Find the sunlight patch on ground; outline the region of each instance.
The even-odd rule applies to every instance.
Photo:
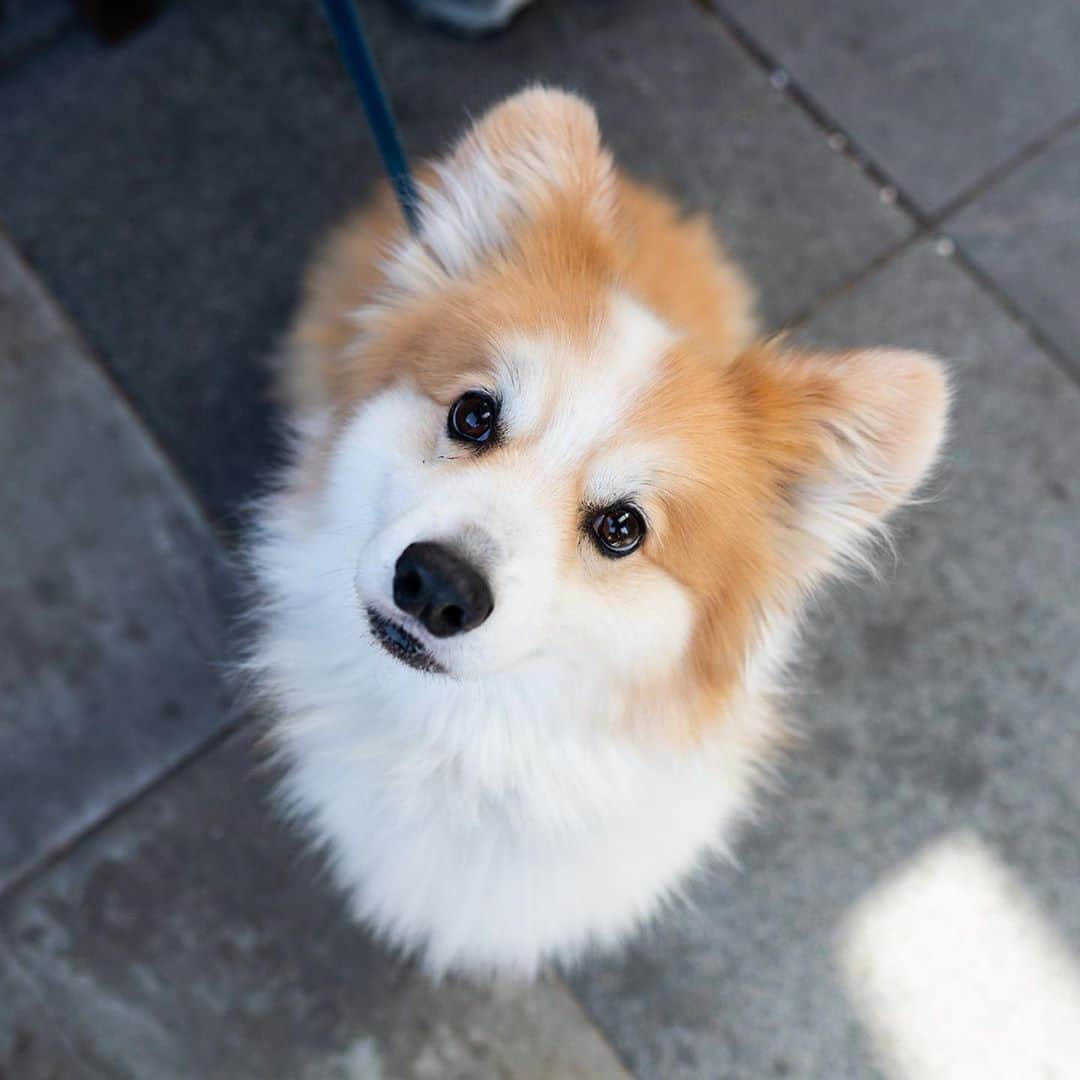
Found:
[[[889,1075],[905,1080],[1028,1080],[1074,1080],[1080,1076],[1080,968],[1071,952],[1009,871],[973,833],[952,833],[924,851],[860,900],[842,923],[838,952],[851,998]]]

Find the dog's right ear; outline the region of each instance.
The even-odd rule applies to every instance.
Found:
[[[808,584],[858,555],[861,543],[880,529],[883,519],[909,498],[931,468],[942,446],[951,396],[944,366],[931,356],[905,350],[878,348],[831,354],[784,348],[767,342],[747,352],[740,362],[756,423],[758,451],[772,464],[782,496],[779,518],[788,525],[795,542],[790,545],[786,565]]]
[[[451,278],[466,274],[486,257],[504,248],[511,241],[514,227],[560,201],[601,228],[614,220],[615,188],[612,159],[602,146],[595,112],[584,100],[568,92],[538,87],[521,91],[490,110],[461,138],[449,156],[434,165],[434,179],[421,185],[420,242]]]

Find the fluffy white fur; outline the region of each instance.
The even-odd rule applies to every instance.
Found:
[[[508,971],[529,976],[546,960],[571,960],[591,945],[612,945],[650,915],[694,866],[725,844],[731,819],[747,807],[754,727],[767,714],[750,709],[699,745],[676,749],[664,737],[628,739],[624,724],[628,675],[678,661],[691,627],[690,604],[681,587],[659,572],[643,592],[623,596],[558,580],[559,535],[542,524],[559,520],[560,478],[637,398],[669,333],[626,297],[614,298],[609,328],[596,347],[618,359],[609,365],[577,363],[578,383],[561,389],[575,406],[548,428],[531,459],[532,471],[437,472],[427,462],[441,454],[462,453],[446,443],[443,413],[416,392],[399,386],[374,397],[352,418],[331,459],[325,490],[313,504],[285,496],[266,505],[255,560],[267,607],[254,663],[281,716],[275,736],[290,767],[284,789],[290,807],[321,837],[359,916],[404,948],[420,947],[430,970]],[[423,674],[405,667],[372,643],[362,611],[369,604],[390,614],[393,563],[409,542],[442,537],[462,538],[489,564],[498,603],[489,622],[464,637],[431,642],[457,677]],[[559,343],[513,340],[501,349],[505,378],[517,391],[503,413],[511,434],[536,424],[542,400],[556,389],[543,376],[557,366],[535,356]],[[588,487],[596,499],[646,487],[663,447],[597,462]]]
[[[330,428],[330,406],[295,417],[298,465],[262,513],[253,558],[264,602],[252,665],[276,712],[275,740],[287,767],[283,790],[288,805],[323,845],[357,916],[398,946],[420,952],[430,971],[508,972],[529,976],[547,961],[571,961],[593,946],[611,946],[655,913],[694,869],[729,843],[733,823],[747,811],[760,747],[774,723],[768,703],[793,637],[793,611],[766,611],[741,684],[722,717],[694,739],[667,739],[668,719],[658,714],[655,735],[625,730],[632,679],[680,669],[694,628],[694,596],[658,566],[638,565],[631,590],[583,540],[578,573],[563,573],[571,477],[588,461],[583,501],[601,505],[633,492],[650,514],[650,494],[682,467],[678,450],[658,436],[596,453],[652,385],[661,357],[677,334],[627,293],[613,289],[606,319],[584,356],[563,356],[572,346],[559,335],[511,335],[491,343],[495,366],[507,442],[530,449],[454,468],[464,450],[446,436],[446,410],[403,380],[368,397],[346,419],[315,489],[300,479]],[[612,213],[610,161],[601,153],[579,177],[573,152],[595,135],[595,119],[582,102],[535,91],[512,107],[542,120],[504,160],[475,132],[442,167],[424,208],[424,241],[400,240],[392,250],[381,292],[355,318],[360,334],[376,333],[383,312],[468,269],[501,243],[509,217],[526,212],[539,184],[579,184],[598,220]],[[875,390],[848,427],[834,431],[833,467],[800,493],[807,583],[819,577],[827,560],[848,551],[921,476],[940,443],[940,426],[920,435],[907,459],[887,443],[908,400]],[[451,675],[419,673],[387,654],[372,639],[364,609],[391,615],[394,561],[410,543],[449,540],[485,570],[497,600],[491,618],[468,634],[437,640],[405,620]]]

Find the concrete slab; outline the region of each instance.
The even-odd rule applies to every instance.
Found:
[[[9,245],[0,241],[0,458],[9,464],[0,493],[0,701],[0,887],[75,836],[191,750],[222,724],[225,714],[219,667],[225,647],[221,604],[226,582],[217,545],[180,483]]]
[[[1037,327],[1068,357],[1073,359],[1075,371],[1080,375],[1080,308],[1076,267],[1080,266],[1080,131],[1076,129],[975,201],[947,224],[948,231],[956,238],[968,255],[1007,292]]]
[[[897,565],[883,559],[884,583],[844,591],[823,609],[808,636],[803,693],[794,705],[808,737],[783,771],[783,784],[763,802],[764,819],[739,845],[740,869],[720,869],[692,892],[688,910],[673,914],[623,959],[594,964],[571,983],[637,1075],[648,1079],[876,1076],[876,1050],[861,1030],[841,972],[839,936],[857,902],[928,846],[959,833],[973,834],[1016,880],[1053,931],[1080,954],[1080,791],[1075,780],[1080,748],[1076,703],[1080,698],[1080,477],[1080,391],[953,263],[921,244],[824,309],[802,335],[823,345],[886,343],[932,349],[952,359],[958,397],[948,465],[930,492],[930,502],[907,515],[900,528]]]
[[[626,1073],[561,983],[481,989],[450,981],[437,988],[380,949],[347,920],[317,863],[270,813],[266,772],[246,739],[232,740],[173,779],[12,898],[0,914],[0,928],[62,1023],[57,1033],[99,1077],[151,1080],[295,1078],[299,1080],[485,1080],[489,1078],[626,1080]]]
[[[716,0],[719,7],[730,13],[926,211],[935,211],[1080,106],[1080,70],[1074,61],[1076,41],[1080,39],[1080,7],[1071,0],[1033,0],[1020,6],[1007,0],[958,0],[944,5],[933,0],[881,0],[869,5],[856,0],[816,5],[812,18],[801,17],[787,0]]]
[[[0,171],[0,215],[214,510],[225,517],[253,491],[255,476],[274,454],[263,362],[293,307],[299,270],[322,231],[363,196],[381,172],[364,122],[317,6],[308,0],[224,4],[194,0],[168,6],[160,20],[123,45],[105,50],[87,34],[70,35],[4,85],[0,121],[6,168]],[[631,167],[665,182],[715,215],[760,280],[770,323],[801,310],[902,235],[908,226],[791,105],[780,98],[708,13],[691,3],[604,0],[589,5],[539,4],[525,12],[509,33],[482,43],[457,41],[421,27],[388,3],[364,5],[367,26],[410,149],[419,156],[442,148],[468,115],[528,81],[540,79],[580,88],[596,101],[612,141]]]
[[[57,1037],[56,1018],[45,1006],[37,989],[21,970],[10,951],[0,942],[0,1077],[10,1080],[85,1080],[88,1076],[65,1043]]]
[[[75,23],[76,17],[71,4],[61,0],[5,0],[0,6],[0,80],[10,75],[33,50],[42,48]]]

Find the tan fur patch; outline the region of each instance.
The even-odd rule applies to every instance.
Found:
[[[895,395],[881,390],[880,367],[856,353],[832,360],[784,354],[776,342],[752,346],[751,292],[702,219],[682,220],[671,201],[621,175],[613,176],[587,109],[574,103],[529,101],[528,94],[490,115],[458,146],[457,155],[482,154],[529,172],[528,184],[537,183],[536,147],[558,147],[541,164],[558,174],[550,188],[529,188],[530,209],[481,266],[403,302],[382,304],[383,262],[404,224],[385,190],[370,211],[349,221],[333,238],[313,272],[292,340],[292,366],[284,375],[284,390],[297,411],[328,410],[341,421],[376,391],[404,379],[446,407],[465,389],[489,384],[496,343],[512,334],[568,340],[585,357],[600,333],[616,288],[632,296],[672,328],[679,341],[663,359],[658,377],[617,436],[627,442],[662,439],[675,449],[656,501],[656,527],[639,553],[602,571],[632,582],[634,558],[661,569],[694,596],[698,618],[684,669],[641,688],[641,700],[670,715],[659,703],[679,700],[680,712],[704,723],[736,695],[766,612],[793,610],[800,591],[828,556],[799,534],[799,492],[852,459],[852,469],[870,464],[896,483],[863,493],[861,510],[879,516],[907,494],[937,447],[944,410],[945,383],[933,365],[910,358]],[[564,482],[580,499],[589,462]],[[376,304],[361,333],[355,312]],[[577,558],[574,527],[566,559]]]

